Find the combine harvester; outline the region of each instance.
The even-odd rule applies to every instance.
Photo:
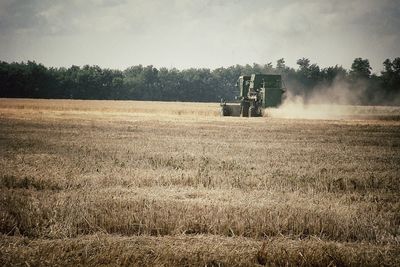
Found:
[[[263,116],[265,109],[272,107],[277,107],[282,103],[282,99],[285,91],[282,85],[282,80],[281,75],[261,74],[253,74],[250,76],[246,75],[244,76],[240,76],[236,84],[239,88],[240,95],[235,98],[240,102],[236,103],[231,103],[227,104],[225,101],[221,100],[221,116],[257,117]]]

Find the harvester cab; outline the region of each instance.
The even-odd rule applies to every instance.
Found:
[[[239,95],[235,98],[240,102],[236,103],[232,103],[228,104],[221,100],[221,116],[230,116],[253,117],[262,116],[265,109],[272,107],[278,107],[282,102],[282,98],[285,91],[282,85],[281,75],[269,74],[254,74],[250,75],[244,75],[239,77],[236,84],[239,90]]]

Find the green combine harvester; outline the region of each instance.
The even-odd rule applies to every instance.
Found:
[[[285,91],[282,85],[282,80],[281,75],[263,74],[254,74],[248,75],[240,76],[236,84],[239,88],[240,95],[236,99],[240,102],[236,103],[231,103],[227,104],[225,101],[221,100],[221,116],[230,116],[253,117],[263,116],[264,110],[271,107],[277,107],[282,103],[282,99]]]

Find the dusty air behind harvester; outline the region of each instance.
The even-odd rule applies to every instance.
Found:
[[[265,109],[271,107],[278,107],[282,102],[282,98],[285,91],[282,85],[281,75],[263,74],[253,74],[249,76],[249,75],[240,76],[236,84],[239,88],[240,95],[235,98],[240,102],[227,104],[225,101],[221,100],[221,116],[230,116],[253,117],[262,116]]]

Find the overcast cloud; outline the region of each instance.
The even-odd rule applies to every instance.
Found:
[[[400,1],[396,0],[311,0],[307,1],[257,0],[240,1],[206,0],[202,1],[186,0],[167,1],[163,0],[84,0],[0,0],[0,59],[8,62],[34,60],[49,66],[91,65],[95,64],[105,67],[123,69],[129,66],[138,64],[180,68],[199,67],[213,68],[237,64],[268,63],[283,57],[289,66],[296,67],[296,59],[306,57],[323,67],[339,64],[349,68],[355,57],[368,58],[375,72],[379,72],[385,58],[400,57]]]

